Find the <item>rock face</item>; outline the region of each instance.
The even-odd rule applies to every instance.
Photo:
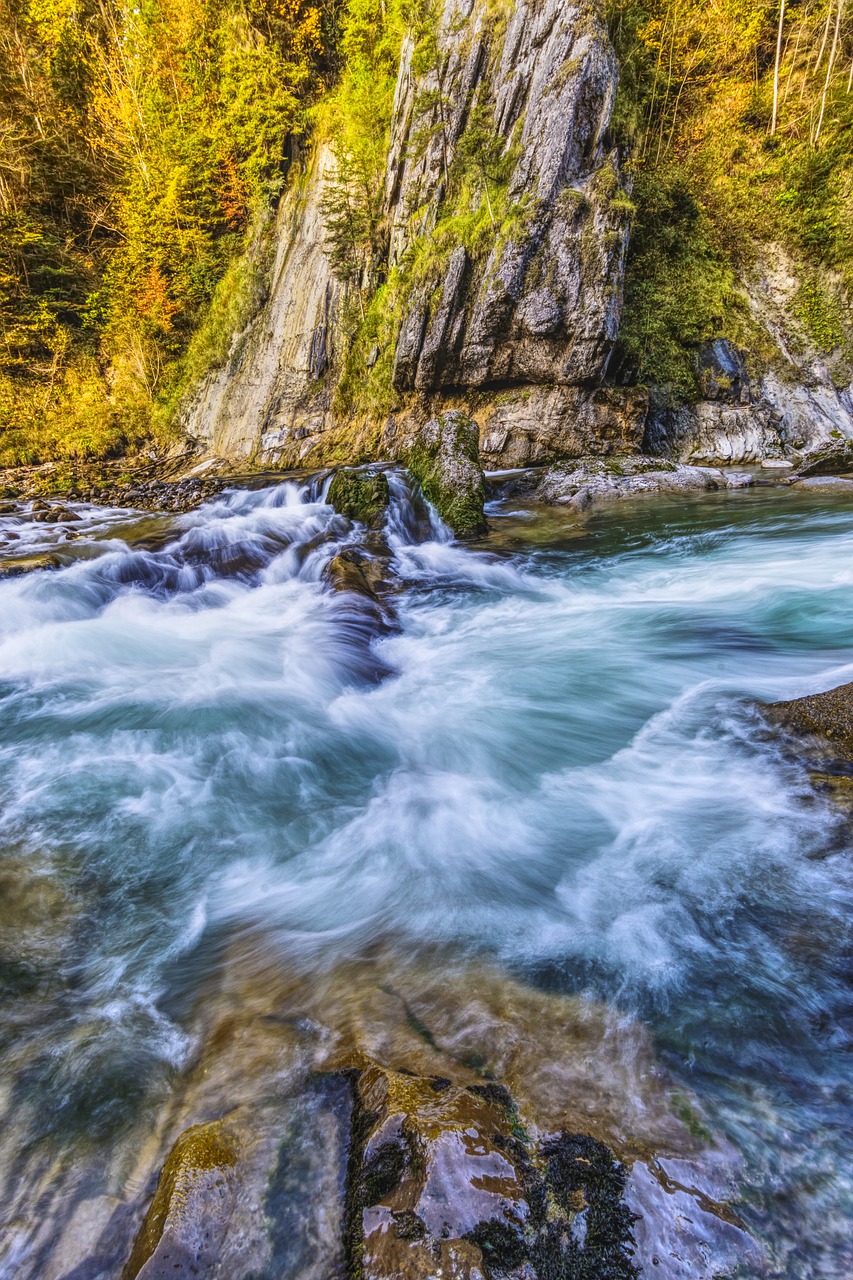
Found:
[[[486,526],[483,510],[485,497],[484,475],[479,460],[477,425],[461,411],[451,411],[428,421],[416,434],[405,441],[402,448],[402,457],[412,474],[421,486],[425,497],[435,506],[442,518],[457,537],[469,537],[484,533]]]
[[[281,202],[273,233],[277,248],[269,279],[267,300],[243,333],[235,335],[227,362],[208,376],[184,414],[183,430],[215,453],[232,461],[278,457],[288,442],[297,462],[303,440],[324,427],[331,393],[323,380],[334,358],[338,308],[341,292],[326,255],[321,201],[326,178],[335,167],[330,148],[322,146],[313,153]]]
[[[484,394],[483,410],[501,402],[484,451],[500,466],[535,461],[576,452],[607,452],[614,436],[622,447],[642,440],[633,397],[595,395],[606,371],[620,316],[623,266],[631,211],[615,153],[608,149],[607,130],[618,84],[618,67],[599,11],[588,4],[566,5],[560,0],[509,0],[498,15],[490,0],[443,0],[435,16],[435,56],[426,70],[413,70],[413,42],[403,45],[385,172],[383,224],[389,229],[385,258],[372,265],[377,280],[398,268],[416,241],[427,243],[448,197],[448,175],[460,147],[469,146],[478,121],[487,121],[488,147],[500,153],[503,213],[492,214],[488,177],[483,179],[493,225],[485,248],[430,243],[430,270],[409,292],[389,360],[399,405],[384,435],[383,452],[393,457],[424,406],[437,417],[471,395]],[[210,375],[183,415],[186,433],[224,457],[288,466],[331,457],[330,429],[345,441],[337,457],[355,456],[354,432],[332,412],[332,397],[347,351],[341,321],[345,292],[333,276],[326,250],[321,199],[336,162],[330,148],[320,145],[281,204],[275,230],[278,248],[265,304],[243,333],[235,337],[227,364]]]
[[[527,387],[501,394],[476,411],[481,428],[480,441],[481,454],[490,468],[504,468],[546,463],[562,457],[639,453],[642,446],[649,400],[647,389],[602,387],[592,390],[565,386],[561,387]]]
[[[750,372],[745,355],[722,337],[698,350],[697,359],[702,398],[692,405],[650,412],[646,426],[645,447],[651,453],[699,464],[740,464],[799,455],[829,446],[834,440],[853,439],[853,391],[849,363],[841,350],[828,355],[817,350],[798,317],[797,295],[802,283],[795,263],[780,245],[765,245],[753,272],[742,284],[753,322],[762,335],[766,350],[758,368]]]
[[[765,245],[743,289],[760,355],[749,359],[722,335],[695,351],[701,396],[696,403],[666,408],[644,388],[606,385],[621,315],[623,274],[632,208],[616,152],[607,136],[620,73],[599,8],[584,0],[438,0],[427,59],[410,38],[402,46],[384,174],[382,206],[361,306],[380,282],[395,281],[380,340],[352,337],[356,300],[335,277],[328,257],[322,198],[337,169],[332,147],[315,142],[280,206],[273,231],[277,249],[261,307],[185,408],[182,424],[188,435],[225,459],[285,467],[396,458],[413,427],[455,408],[476,419],[481,451],[489,467],[502,468],[640,450],[684,463],[717,466],[796,458],[837,438],[853,439],[853,386],[843,352],[820,353],[798,319],[798,268],[780,246]],[[454,165],[476,156],[478,146],[493,156],[492,176],[482,167],[481,184],[492,225],[472,236],[451,228],[472,209],[454,207]],[[383,370],[381,413],[357,396],[374,368]],[[345,370],[356,392],[335,409]]]
[[[424,221],[434,217],[443,194],[445,177],[475,105],[492,103],[496,135],[508,155],[518,155],[509,182],[509,198],[520,203],[519,224],[498,237],[485,260],[474,264],[462,244],[450,252],[436,298],[414,297],[396,347],[394,378],[397,389],[428,392],[513,385],[584,385],[601,380],[616,335],[621,301],[621,266],[626,245],[630,207],[621,189],[616,158],[605,153],[604,141],[619,78],[615,58],[601,22],[592,10],[548,0],[516,0],[500,47],[486,6],[471,0],[446,0],[437,35],[446,57],[424,77],[412,76],[404,56],[388,169],[388,213],[395,218],[390,261],[399,261],[411,241],[406,209],[425,209]],[[431,139],[425,150],[412,153],[405,142],[414,132]]]

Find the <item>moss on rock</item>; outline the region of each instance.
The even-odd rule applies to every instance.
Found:
[[[328,495],[328,501],[340,515],[374,528],[380,526],[390,498],[387,476],[382,471],[341,468],[334,475]]]
[[[487,528],[484,514],[485,482],[479,459],[479,433],[476,423],[460,410],[453,410],[427,422],[417,435],[408,441],[403,452],[403,461],[419,484],[427,500],[435,506],[441,517],[457,537],[473,537],[485,533]]]
[[[833,442],[807,455],[796,473],[796,477],[814,477],[847,475],[853,472],[853,441],[844,439]]]
[[[227,1222],[216,1188],[231,1167],[237,1164],[239,1158],[235,1141],[219,1121],[192,1126],[178,1138],[163,1167],[155,1194],[136,1239],[131,1255],[122,1273],[122,1280],[134,1280],[170,1235],[178,1234],[197,1219],[199,1233],[203,1233],[204,1218],[214,1211]],[[209,1186],[215,1189],[210,1196]]]

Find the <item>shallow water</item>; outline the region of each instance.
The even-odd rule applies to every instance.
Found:
[[[492,535],[476,547],[458,547],[394,475],[389,535],[403,589],[394,596],[398,626],[389,633],[358,597],[331,592],[322,575],[331,556],[362,534],[323,503],[320,484],[232,492],[177,521],[81,507],[74,538],[5,514],[0,533],[19,532],[3,554],[61,546],[66,568],[0,582],[0,863],[3,1018],[0,1102],[13,1149],[74,1150],[83,1138],[108,1152],[150,1097],[164,1097],[191,1051],[187,1012],[209,978],[210,939],[262,928],[281,966],[323,971],[376,945],[402,957],[441,945],[449,955],[487,957],[529,984],[605,1002],[647,1024],[662,1062],[698,1096],[706,1125],[727,1136],[744,1157],[738,1212],[766,1247],[770,1276],[848,1276],[851,1173],[850,826],[757,715],[750,700],[787,698],[853,679],[853,507],[842,500],[770,488],[677,501],[628,500],[585,520],[508,501],[492,505]],[[16,1275],[24,1253],[10,1251],[0,1275]]]

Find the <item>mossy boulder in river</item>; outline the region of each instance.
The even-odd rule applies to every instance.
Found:
[[[457,537],[473,537],[487,532],[484,514],[485,482],[479,459],[479,432],[476,424],[464,412],[453,410],[430,420],[403,444],[402,460],[419,484],[425,496]]]
[[[390,496],[387,477],[384,472],[376,470],[359,470],[343,468],[335,472],[329,491],[328,502],[341,515],[376,529],[381,524]]]
[[[155,1195],[136,1240],[131,1256],[122,1274],[122,1280],[153,1280],[157,1277],[178,1277],[195,1272],[205,1274],[216,1262],[230,1222],[235,1198],[234,1171],[239,1159],[235,1139],[220,1122],[193,1126],[180,1136],[162,1170]]]

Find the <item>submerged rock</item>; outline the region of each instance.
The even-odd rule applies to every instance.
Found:
[[[192,1029],[196,1049],[154,1123],[146,1113],[113,1153],[109,1183],[93,1175],[102,1151],[81,1152],[75,1174],[42,1203],[39,1243],[21,1277],[65,1275],[182,1280],[327,1280],[448,1276],[484,1280],[624,1280],[637,1274],[704,1277],[699,1257],[752,1259],[753,1243],[732,1225],[728,1186],[708,1184],[707,1165],[728,1171],[731,1153],[697,1137],[683,1122],[684,1101],[656,1062],[648,1033],[635,1022],[595,1002],[543,993],[486,965],[452,964],[440,952],[405,960],[373,948],[369,957],[301,973],[286,963],[274,937],[242,930],[238,937],[199,943],[221,951],[214,987],[193,991],[199,1007],[175,1004],[180,992],[164,993],[164,1003]],[[74,1192],[82,1172],[97,1194],[82,1202]]]
[[[178,1139],[162,1170],[155,1195],[122,1275],[122,1280],[150,1280],[209,1272],[217,1261],[233,1210],[235,1194],[235,1168],[239,1162],[238,1145],[234,1135],[219,1121],[192,1127]]]
[[[817,490],[823,492],[853,492],[853,477],[846,477],[831,475],[810,476],[806,477],[799,474],[790,477],[790,484],[800,490]]]
[[[328,501],[340,515],[373,528],[380,527],[390,499],[388,480],[383,471],[342,468],[335,472],[328,494]]]
[[[373,678],[381,679],[391,674],[391,669],[372,654],[372,642],[399,631],[399,622],[396,610],[388,597],[397,585],[390,571],[390,556],[373,554],[361,547],[345,547],[334,556],[324,568],[323,577],[330,587],[342,596],[342,606],[348,598],[354,608],[349,609],[350,616],[345,629],[354,649],[362,648]]]
[[[178,1138],[162,1169],[155,1193],[122,1274],[122,1280],[199,1280],[205,1277],[226,1277],[230,1280],[258,1280],[262,1277],[286,1276],[291,1280],[326,1280],[344,1275],[344,1235],[347,1173],[352,1117],[352,1092],[349,1079],[332,1074],[307,1080],[298,1096],[281,1099],[276,1107],[233,1109],[225,1119],[194,1125]]]
[[[632,1260],[632,1214],[623,1201],[626,1172],[603,1144],[589,1137],[564,1133],[536,1142],[522,1125],[515,1102],[506,1087],[491,1083],[461,1087],[444,1077],[423,1078],[372,1066],[358,1077],[355,1170],[349,1187],[351,1270],[369,1280],[446,1275],[494,1280],[509,1276],[537,1280],[560,1276],[568,1280],[594,1276],[602,1280],[628,1280],[638,1274]]]
[[[372,555],[360,547],[347,547],[334,556],[324,568],[324,577],[334,590],[353,592],[372,601],[382,609],[386,607],[381,598],[382,589],[388,587],[388,559]]]
[[[0,564],[0,578],[7,578],[18,577],[36,571],[49,571],[56,570],[62,567],[62,562],[57,556],[47,553],[30,556],[25,559],[17,559]]]
[[[401,458],[421,487],[425,496],[434,506],[457,537],[471,537],[486,532],[484,512],[485,486],[483,471],[479,459],[479,433],[476,423],[460,410],[453,410],[430,420],[414,435],[404,442]]]

